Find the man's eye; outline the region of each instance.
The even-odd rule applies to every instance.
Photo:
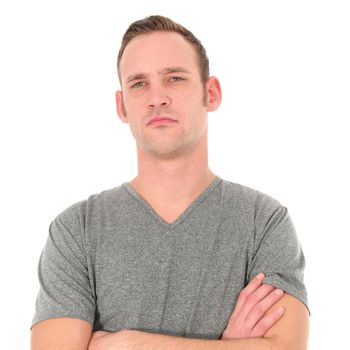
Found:
[[[145,82],[141,82],[143,81],[139,82],[138,82],[132,85],[131,87],[133,88],[137,88],[141,87],[145,85]]]
[[[168,80],[173,81],[180,81],[185,80],[181,77],[175,76],[173,77],[172,77]]]

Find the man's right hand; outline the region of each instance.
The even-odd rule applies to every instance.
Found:
[[[283,296],[284,292],[267,284],[262,284],[265,277],[264,273],[261,273],[254,278],[253,278],[245,288],[241,292],[234,310],[230,318],[227,326],[223,334],[221,339],[233,339],[242,338],[263,337],[267,331],[271,329],[274,324],[284,315],[284,308],[282,307],[270,310],[275,303]]]

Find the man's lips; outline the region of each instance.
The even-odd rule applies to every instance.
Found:
[[[147,126],[154,125],[165,125],[170,124],[178,122],[177,121],[169,117],[163,116],[153,116],[155,117],[150,117],[152,118],[148,121]]]

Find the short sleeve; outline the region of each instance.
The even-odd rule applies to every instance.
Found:
[[[95,312],[95,300],[89,279],[86,254],[82,234],[84,228],[77,213],[73,209],[77,206],[72,206],[53,220],[50,225],[48,238],[39,260],[38,273],[40,285],[40,289],[37,297],[34,317],[32,321],[33,327],[37,322],[53,318],[66,317],[78,318],[87,321],[93,325]]]
[[[249,280],[261,272],[265,273],[266,277],[264,282],[285,291],[298,299],[308,307],[307,292],[303,281],[305,264],[305,258],[292,221],[290,217],[287,209],[274,200],[267,197],[260,202],[260,207],[257,209],[255,221],[255,233],[254,250],[249,271]]]

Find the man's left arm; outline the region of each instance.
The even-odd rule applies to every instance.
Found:
[[[306,350],[307,348],[309,313],[305,305],[297,299],[286,293],[269,311],[267,315],[279,307],[284,307],[285,311],[283,316],[263,337],[257,338],[226,339],[222,340],[217,340],[195,339],[163,335],[130,330],[124,330],[116,333],[96,332],[91,339],[89,350],[105,350],[109,349],[128,350],[195,350],[199,349],[204,350],[261,350]]]
[[[307,346],[309,331],[309,310],[301,301],[289,294],[285,293],[281,300],[276,303],[274,307],[284,306],[285,310],[285,315],[263,336],[269,339],[274,340],[277,345],[277,349],[290,350],[306,350]]]

